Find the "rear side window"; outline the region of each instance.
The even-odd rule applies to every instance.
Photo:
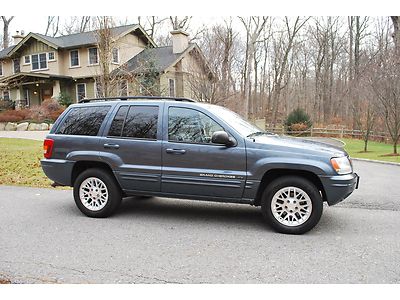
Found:
[[[129,106],[129,110],[127,106],[121,106],[116,115],[111,125],[108,136],[120,136],[129,138],[152,139],[156,140],[157,136],[158,110],[159,110],[158,106]]]
[[[96,136],[104,119],[106,115],[110,109],[110,106],[91,106],[89,107],[84,107],[72,108],[70,112],[67,115],[63,122],[57,129],[56,134],[77,135],[92,136]]]

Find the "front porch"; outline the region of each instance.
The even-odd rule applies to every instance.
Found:
[[[57,99],[60,95],[61,91],[74,83],[72,77],[62,76],[55,76],[46,74],[32,73],[18,73],[1,80],[1,85],[6,86],[10,93],[10,99],[15,102],[16,108],[25,108],[41,104],[44,101],[50,99]]]

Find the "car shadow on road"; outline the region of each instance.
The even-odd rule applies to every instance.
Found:
[[[147,199],[133,197],[129,197],[124,199],[120,207],[116,213],[114,218],[130,218],[133,216],[137,218],[144,218],[152,220],[163,220],[163,222],[188,221],[200,224],[205,224],[216,223],[231,226],[234,224],[236,228],[239,227],[247,226],[263,230],[271,230],[265,223],[262,218],[261,212],[259,207],[252,207],[248,205],[232,204],[227,204],[212,202],[170,199],[160,198],[155,197]]]

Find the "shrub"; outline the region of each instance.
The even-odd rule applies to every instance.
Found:
[[[306,131],[309,127],[308,128],[307,124],[303,123],[296,123],[292,124],[288,129],[291,131],[294,131],[299,132]]]
[[[45,121],[50,122],[54,122],[58,117],[65,109],[57,101],[53,100],[46,100],[39,106],[33,106],[29,109],[15,110],[8,110],[0,113],[0,122],[19,122],[23,121],[38,122],[43,122]]]
[[[0,122],[19,122],[28,118],[30,113],[28,109],[24,109],[20,110],[7,110],[0,113]]]
[[[61,92],[58,98],[58,103],[65,107],[67,107],[71,105],[73,103],[72,100],[71,96],[65,93]]]
[[[293,130],[292,126],[296,124],[303,124],[302,126],[298,125],[294,126],[294,128],[297,128],[305,126],[305,130],[309,129],[312,125],[312,122],[309,115],[302,109],[300,108],[296,108],[298,109],[293,110],[288,116],[285,122],[285,128],[289,130]]]
[[[1,100],[0,101],[0,111],[4,110],[13,109],[15,108],[15,103],[13,101]]]

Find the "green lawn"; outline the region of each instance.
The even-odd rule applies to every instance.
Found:
[[[385,161],[392,162],[400,163],[400,156],[382,156],[388,154],[393,153],[393,146],[390,144],[368,141],[368,153],[362,152],[364,148],[364,143],[362,140],[350,139],[340,139],[346,143],[345,149],[351,157],[368,159]],[[398,151],[400,151],[400,147],[398,147]]]
[[[40,159],[43,158],[43,142],[23,139],[0,138],[0,184],[5,185],[20,185],[36,187],[50,187],[51,181],[46,177],[41,168],[40,163]]]

